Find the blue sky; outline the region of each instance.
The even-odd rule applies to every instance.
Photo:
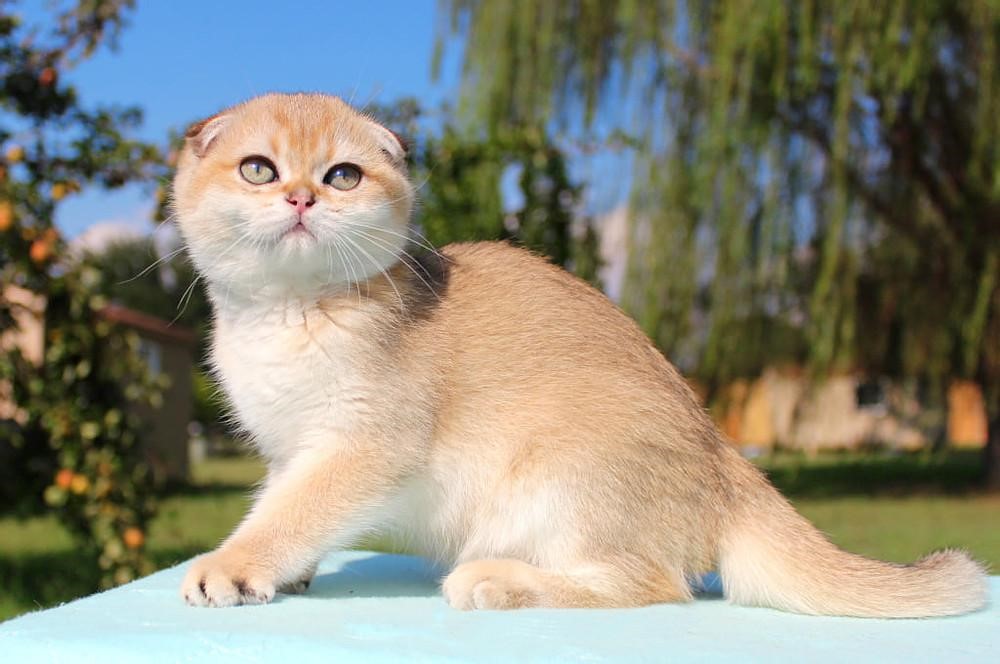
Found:
[[[63,76],[76,86],[85,105],[110,104],[141,106],[146,120],[138,135],[147,140],[164,143],[170,128],[179,129],[232,103],[269,91],[320,91],[338,94],[360,105],[374,100],[386,103],[404,96],[417,96],[428,108],[455,96],[459,65],[457,48],[449,49],[441,81],[431,80],[431,61],[438,17],[435,0],[277,2],[257,0],[140,0],[120,38],[118,50],[104,49]],[[150,192],[137,186],[109,194],[93,188],[67,200],[57,211],[57,223],[70,238],[95,223],[111,220],[141,227],[149,227]],[[48,3],[37,0],[18,6],[29,23],[41,22]]]

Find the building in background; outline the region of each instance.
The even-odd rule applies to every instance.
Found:
[[[162,396],[162,405],[157,408],[136,405],[136,413],[144,423],[142,442],[146,457],[157,481],[187,480],[189,468],[188,445],[188,427],[193,415],[192,371],[194,359],[195,334],[189,329],[172,325],[166,321],[125,307],[111,305],[101,312],[102,317],[138,334],[140,353],[152,373],[166,375],[169,383]],[[0,338],[0,352],[17,347],[27,360],[40,365],[44,358],[44,326],[45,298],[19,287],[7,285],[1,294],[7,301],[15,304],[16,329],[6,331]],[[17,421],[23,417],[11,400],[8,386],[0,385],[0,419],[12,419]]]

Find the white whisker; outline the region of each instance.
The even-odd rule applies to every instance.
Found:
[[[125,285],[131,283],[147,274],[152,270],[162,263],[171,259],[184,251],[186,247],[181,247],[161,257],[135,275],[125,280],[118,282],[118,285]]]
[[[388,243],[373,236],[361,230],[356,230],[357,234],[364,239],[372,243],[375,248],[378,248],[393,256],[409,269],[427,288],[438,300],[441,297],[427,279],[433,279],[432,276],[415,257],[404,249],[394,247]],[[420,267],[427,278],[423,276],[414,268],[414,264]],[[348,229],[352,231],[355,229]]]
[[[178,321],[183,315],[186,310],[187,306],[190,302],[196,285],[201,279],[201,275],[197,275],[187,287],[181,297],[178,304],[179,310],[176,316],[171,320],[170,325],[172,325]]]
[[[349,224],[354,227],[377,231],[406,240],[431,253],[440,258],[445,258],[442,254],[430,244],[430,242],[417,231],[411,227],[407,228],[413,234],[417,235],[417,240],[408,234],[402,234],[391,229],[375,225],[363,223],[352,219]]]
[[[385,277],[394,291],[399,301],[401,312],[405,307],[405,303],[391,276],[374,258],[374,257],[348,235],[344,234],[344,239],[365,255],[371,262]]]
[[[345,244],[343,246],[345,253],[348,257],[347,265],[353,276],[356,285],[358,296],[358,304],[361,305],[362,301],[360,286],[362,280],[360,279],[359,274],[355,269],[354,262],[352,259],[357,259],[358,257],[353,251],[349,245]]]

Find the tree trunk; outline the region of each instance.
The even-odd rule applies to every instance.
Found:
[[[987,490],[1000,492],[1000,412],[992,412],[989,421],[987,443],[984,449],[985,486]]]

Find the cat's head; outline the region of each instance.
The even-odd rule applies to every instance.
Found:
[[[193,125],[187,132],[173,187],[173,211],[198,269],[213,286],[249,292],[307,292],[362,282],[395,264],[407,241],[407,226],[415,195],[405,169],[405,148],[396,135],[335,97],[317,94],[272,94],[253,99]]]

